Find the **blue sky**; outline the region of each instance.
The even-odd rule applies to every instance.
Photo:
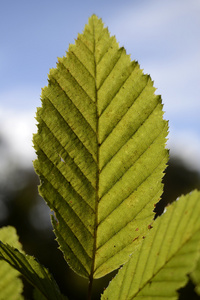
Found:
[[[178,154],[192,166],[200,170],[200,77],[199,73],[200,67],[200,0],[173,0],[163,1],[155,0],[91,1],[75,0],[71,1],[63,0],[37,0],[33,1],[27,0],[3,0],[0,5],[0,132],[9,147],[8,153],[20,163],[31,165],[34,154],[31,141],[32,137],[32,132],[36,132],[34,116],[37,106],[40,106],[40,96],[41,88],[47,84],[47,76],[49,69],[56,66],[57,57],[62,57],[68,49],[69,43],[73,43],[78,33],[82,32],[89,16],[94,13],[101,17],[111,33],[115,35],[120,45],[125,47],[132,60],[137,60],[144,72],[150,74],[157,89],[157,93],[162,95],[166,119],[170,120],[170,132],[168,145],[171,149],[171,153]]]

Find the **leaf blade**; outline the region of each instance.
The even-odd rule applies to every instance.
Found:
[[[5,260],[11,267],[15,269],[19,272],[36,288],[48,299],[64,299],[60,292],[58,287],[56,283],[51,275],[48,270],[39,263],[34,257],[24,254],[17,249],[7,244],[7,245],[1,242],[0,245],[0,255],[1,259]]]
[[[200,243],[200,222],[198,217],[200,209],[200,192],[194,191],[193,193],[182,197],[168,208],[166,213],[157,219],[154,223],[153,228],[149,234],[144,240],[140,249],[133,253],[128,263],[124,265],[102,296],[102,299],[137,299],[141,298],[150,300],[159,297],[159,299],[177,299],[178,295],[176,291],[186,283],[188,279],[186,275],[190,273],[194,268],[199,257]]]
[[[200,259],[199,259],[194,270],[191,272],[190,277],[192,281],[195,286],[195,288],[194,289],[197,294],[200,295]]]
[[[20,300],[23,299],[22,293],[23,291],[23,284],[19,276],[21,274],[9,266],[9,264],[2,260],[0,260],[0,299]],[[0,241],[4,242],[8,242],[15,247],[19,249],[22,249],[21,245],[18,241],[18,237],[15,228],[10,226],[8,226],[0,229]]]
[[[93,15],[86,26],[84,32],[78,35],[75,45],[70,45],[66,56],[58,60],[57,68],[50,71],[48,87],[44,88],[42,94],[42,108],[38,109],[37,116],[38,124],[38,134],[34,136],[34,145],[37,152],[38,158],[33,164],[41,180],[40,193],[55,213],[56,219],[52,220],[57,239],[67,261],[74,270],[84,277],[100,277],[117,268],[128,259],[133,244],[138,245],[143,237],[148,231],[148,225],[152,222],[154,205],[158,202],[162,191],[162,185],[161,181],[168,157],[168,153],[165,149],[167,130],[167,122],[163,120],[162,106],[160,97],[154,94],[155,90],[151,78],[143,73],[136,61],[132,63],[124,48],[119,48],[115,38],[111,36],[100,19]],[[143,198],[150,186],[151,190],[148,196]]]

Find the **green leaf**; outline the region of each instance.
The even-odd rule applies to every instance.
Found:
[[[36,287],[33,292],[33,299],[36,300],[46,300],[47,299]]]
[[[20,273],[12,268],[6,261],[0,260],[0,299],[19,300],[23,299],[23,297],[21,294],[23,291],[23,285],[22,281],[19,277]],[[15,228],[11,227],[12,226],[8,226],[0,229],[0,241],[9,243],[13,246],[19,249],[21,249],[21,245],[18,241],[18,237]],[[1,255],[0,258],[1,259]]]
[[[200,259],[199,259],[195,268],[191,274],[190,273],[190,278],[191,278],[195,286],[195,290],[198,295],[200,295]]]
[[[177,290],[185,285],[188,279],[187,275],[193,270],[199,257],[200,252],[200,192],[194,191],[193,193],[180,197],[180,199],[167,208],[167,212],[156,219],[148,236],[144,239],[140,249],[137,249],[132,255],[129,261],[123,266],[102,296],[102,300],[125,300],[137,299],[150,300],[157,299],[161,300],[174,299],[178,298]]]
[[[168,157],[168,152],[165,148],[166,137],[168,128],[167,122],[163,120],[161,97],[154,94],[155,90],[150,76],[144,75],[137,62],[131,61],[124,48],[120,48],[114,37],[110,37],[108,30],[103,25],[102,21],[93,14],[83,33],[79,35],[74,45],[70,45],[66,57],[58,59],[57,68],[50,71],[48,86],[43,89],[41,98],[42,106],[37,112],[38,132],[34,137],[34,145],[38,158],[34,163],[35,170],[39,174],[41,182],[40,193],[54,212],[56,216],[52,220],[58,242],[66,260],[73,269],[82,276],[98,278],[117,268],[127,260],[134,245],[138,246],[144,236],[149,231],[148,227],[154,216],[153,210],[155,205],[159,200],[163,189],[161,181]]]
[[[0,245],[0,258],[5,260],[11,266],[18,271],[35,287],[49,300],[55,300],[57,299],[60,300],[65,298],[62,296],[56,283],[47,269],[42,266],[34,257],[24,254],[17,249],[9,245],[7,245],[1,242]]]

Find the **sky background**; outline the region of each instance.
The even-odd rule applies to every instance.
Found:
[[[56,67],[57,57],[62,57],[68,49],[69,43],[73,43],[78,33],[82,32],[90,16],[94,13],[103,19],[104,24],[108,27],[111,35],[115,35],[120,45],[125,47],[132,60],[137,60],[146,74],[150,74],[157,89],[156,93],[161,94],[164,105],[165,119],[169,120],[170,131],[168,145],[171,150],[171,154],[178,154],[191,167],[200,171],[200,53],[200,0],[170,0],[166,1],[152,0],[104,0],[98,1],[68,0],[40,0],[30,1],[1,0],[0,5],[0,137],[8,147],[0,157],[0,169],[6,165],[6,157],[12,157],[14,163],[31,166],[35,155],[32,146],[32,133],[37,131],[35,117],[36,107],[40,106],[40,98],[41,88],[47,85],[47,76],[50,68]]]

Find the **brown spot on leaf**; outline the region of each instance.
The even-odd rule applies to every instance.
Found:
[[[136,237],[133,241],[133,242],[137,240],[139,237],[140,236]]]

